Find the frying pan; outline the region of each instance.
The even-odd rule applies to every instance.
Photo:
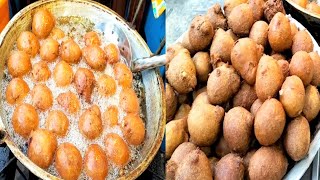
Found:
[[[121,17],[107,7],[93,1],[77,0],[64,1],[62,0],[42,0],[34,3],[28,6],[16,14],[4,29],[0,35],[0,69],[3,73],[7,59],[19,34],[23,31],[31,29],[31,25],[32,15],[37,9],[45,7],[56,17],[67,16],[74,16],[86,19],[94,23],[94,29],[101,27],[102,24],[108,22],[121,29],[126,35],[131,48],[132,59],[137,59],[151,56],[151,52],[145,42],[135,30],[131,29]],[[145,110],[145,114],[146,137],[143,145],[140,151],[140,156],[133,164],[131,169],[126,173],[122,175],[119,179],[134,179],[140,175],[148,166],[157,152],[161,144],[162,139],[164,135],[165,121],[164,88],[162,80],[157,69],[146,70],[141,72],[141,78],[144,88],[144,94],[145,98],[142,105]],[[23,164],[34,174],[43,179],[60,179],[34,164],[21,150],[13,141],[12,136],[15,134],[10,134],[8,130],[8,124],[11,118],[6,116],[1,107],[0,134],[1,142],[5,142],[12,152],[18,159]],[[0,79],[5,78],[1,72]],[[3,105],[2,98],[0,106]]]

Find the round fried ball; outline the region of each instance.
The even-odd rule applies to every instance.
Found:
[[[51,90],[44,84],[37,84],[39,85],[35,85],[35,86],[31,92],[32,100],[33,103],[35,107],[41,110],[46,110],[50,108],[53,104],[53,96]]]
[[[40,55],[41,59],[46,61],[51,62],[55,60],[58,57],[59,53],[59,43],[55,40],[52,38],[47,38],[42,44],[40,50]]]
[[[65,35],[63,31],[61,29],[57,28],[53,28],[49,36],[50,37],[56,40],[62,39]]]
[[[312,1],[306,5],[306,9],[310,12],[320,15],[320,6],[316,3],[318,2]]]
[[[67,180],[71,180],[78,179],[79,176],[81,172],[82,166],[82,158],[80,152],[73,144],[69,143],[62,143],[57,149],[55,157],[55,166],[59,174],[63,179]]]
[[[94,87],[95,78],[94,75],[91,70],[84,68],[79,68],[76,72],[74,77],[74,81],[76,88],[77,93],[85,98],[85,101],[89,103],[91,102],[91,97],[92,91]]]
[[[139,113],[139,101],[137,96],[132,88],[125,88],[124,90],[123,88],[120,94],[120,108],[122,108],[125,112],[130,113]]]
[[[48,80],[51,75],[50,69],[49,68],[46,62],[45,61],[41,61],[33,65],[33,67],[31,72],[33,81],[38,82],[40,82]]]
[[[90,139],[94,139],[101,135],[103,128],[103,126],[101,118],[97,112],[91,109],[87,109],[80,117],[79,122],[79,129],[80,131],[86,138]],[[100,110],[99,111],[100,113]]]
[[[293,2],[300,6],[304,8],[306,8],[307,4],[308,4],[308,0],[293,0]]]
[[[50,111],[46,120],[46,125],[45,123],[46,129],[47,129],[57,135],[62,137],[66,135],[69,125],[69,121],[67,117],[62,111],[58,110],[52,110],[54,111]]]
[[[43,8],[36,11],[33,17],[32,22],[32,31],[36,36],[40,38],[44,38],[48,36],[53,28],[55,24],[55,20],[53,15],[46,9]]]
[[[64,61],[59,61],[61,62],[57,63],[53,71],[53,77],[55,81],[57,86],[65,86],[70,85],[73,79],[73,73],[72,68],[69,64]]]
[[[76,94],[75,94],[70,91],[64,93],[62,93],[58,95],[57,100],[58,104],[68,112],[73,114],[78,112],[80,108],[80,103],[78,98]]]
[[[57,140],[53,133],[45,129],[38,129],[34,131],[33,131],[29,140],[28,152],[28,156],[31,161],[32,161],[40,167],[45,169],[49,167],[52,163],[57,146]]]
[[[106,179],[106,177],[108,174],[108,164],[107,157],[103,149],[97,144],[93,144],[89,145],[84,157],[84,170],[89,177],[93,179],[101,180]]]
[[[20,77],[26,74],[30,71],[32,67],[29,55],[27,54],[23,51],[15,51],[11,53],[7,62],[8,70],[10,75],[11,75],[14,77]]]
[[[35,109],[32,105],[25,103],[18,105],[14,111],[12,118],[12,124],[15,132],[22,136],[22,137],[27,138],[33,130],[37,129],[39,124],[39,118],[37,113]]]
[[[122,87],[131,87],[132,85],[133,76],[131,70],[123,63],[119,63],[121,62],[114,64],[114,70],[115,78]]]
[[[69,63],[77,63],[79,62],[82,55],[82,52],[78,44],[71,39],[65,40],[67,41],[62,42],[60,49],[60,55],[61,59]]]
[[[30,89],[29,88],[27,84],[23,79],[19,78],[13,78],[9,83],[6,90],[6,99],[9,104],[13,104],[21,102],[27,95]]]
[[[129,148],[125,141],[117,134],[113,133],[111,133],[106,135],[104,140],[106,153],[107,157],[116,165],[118,166],[122,166],[122,167],[128,164],[130,156]]]
[[[134,145],[136,146],[141,144],[144,140],[145,136],[145,126],[141,118],[136,114],[128,114],[126,117],[125,115],[122,126],[122,131],[124,135],[124,136],[129,144]]]
[[[117,107],[115,106],[111,106],[109,107],[108,107],[106,111],[103,113],[102,117],[103,123],[104,121],[107,126],[112,127],[118,124],[118,118],[119,112]]]
[[[119,62],[120,56],[119,58],[120,54],[119,56],[119,51],[116,45],[112,43],[108,44],[107,46],[105,46],[104,50],[106,54],[106,58],[108,63],[113,64]]]
[[[99,106],[95,105],[93,105],[88,109],[93,112],[97,115],[98,115],[99,118],[101,118],[101,112]]]
[[[17,40],[17,46],[20,51],[24,51],[25,52],[31,56],[34,57],[39,51],[40,46],[39,42],[37,38],[32,32],[28,31],[23,31],[20,35]]]
[[[106,65],[106,56],[104,51],[97,45],[91,45],[93,46],[88,46],[84,48],[83,49],[83,55],[86,62],[90,67],[94,69],[99,71],[103,71],[105,69]]]
[[[299,77],[302,81],[304,85],[305,86],[309,84],[312,80],[314,72],[314,66],[313,61],[308,53],[304,51],[298,51],[293,55],[291,60],[290,62],[289,69],[290,75],[295,75]]]
[[[85,44],[86,46],[97,45],[99,46],[101,43],[99,37],[97,33],[93,31],[86,33],[84,37]]]
[[[308,53],[313,51],[313,44],[312,39],[308,32],[305,30],[300,30],[302,31],[298,31],[293,38],[292,49],[291,47],[292,53],[293,54],[294,54],[299,51],[304,51],[308,52]]]
[[[115,80],[110,76],[106,74],[104,74],[100,76],[97,82],[98,92],[103,96],[109,97],[110,96],[114,95],[116,91],[117,86]]]

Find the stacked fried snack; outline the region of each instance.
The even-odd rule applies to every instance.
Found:
[[[300,30],[285,16],[285,12],[281,1],[269,0],[265,2],[261,0],[225,0],[224,13],[218,3],[210,7],[205,15],[198,15],[192,21],[188,31],[184,34],[181,42],[170,46],[167,51],[168,62],[166,74],[167,115],[166,136],[166,156],[168,160],[166,165],[167,179],[241,179],[245,178],[254,179],[282,179],[288,169],[288,158],[298,162],[307,155],[310,143],[310,129],[309,122],[315,119],[318,114],[320,106],[319,93],[317,88],[320,84],[320,58],[317,52],[313,52],[313,44],[312,39],[306,30]]]

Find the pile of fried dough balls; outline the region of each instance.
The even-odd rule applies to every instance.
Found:
[[[65,35],[63,31],[55,27],[55,17],[47,9],[40,9],[35,12],[32,19],[32,31],[25,31],[19,35],[17,41],[18,50],[14,50],[9,57],[7,62],[8,71],[12,79],[6,88],[6,99],[9,104],[15,107],[12,119],[13,128],[16,133],[28,141],[28,151],[27,154],[31,161],[45,170],[53,163],[62,179],[78,179],[83,169],[86,175],[93,179],[105,179],[108,176],[110,163],[120,168],[124,168],[132,159],[129,146],[137,146],[143,143],[145,138],[145,126],[139,114],[140,111],[139,100],[132,87],[133,75],[130,69],[125,64],[120,62],[119,52],[115,44],[107,44],[103,50],[100,46],[103,46],[97,33],[93,31],[85,33],[83,40],[86,46],[82,50],[72,37],[62,40]],[[77,130],[69,127],[69,117],[71,122],[71,116],[81,112],[79,119],[77,119],[79,132],[88,140],[87,148],[83,154],[83,158],[78,148],[70,142],[59,143],[58,138],[64,138],[71,131]],[[106,99],[116,94],[116,89],[121,87],[122,89],[119,96],[119,107],[116,106],[101,107],[94,103],[92,96],[93,89],[96,87],[101,97]],[[57,87],[74,86],[76,93],[70,91],[60,93],[57,97],[53,97],[52,91],[45,83],[52,76]],[[123,135],[123,137],[115,133],[109,133],[103,137],[104,146],[102,147],[92,141],[102,136],[104,128],[112,128],[119,125]],[[40,127],[40,117],[39,112],[49,111],[46,118],[45,127]],[[78,67],[74,74],[72,67],[73,64],[74,66],[82,60],[82,56],[89,68]],[[79,96],[92,106],[81,112]],[[107,63],[110,64],[114,72],[114,78],[104,73]],[[61,60],[55,66],[51,73],[48,64],[57,60],[58,55]],[[25,80],[26,78],[31,77],[32,81],[36,85],[30,90]],[[32,64],[32,58],[39,54],[41,61]],[[31,94],[31,104],[25,103],[24,100],[29,93]],[[119,118],[122,109],[126,114],[121,122]],[[53,108],[53,101],[57,101],[60,110]],[[96,75],[92,72],[103,71]],[[58,39],[63,43],[59,44]]]
[[[320,15],[320,7],[317,3],[317,1],[310,1],[310,2],[307,0],[293,0],[294,3],[302,7],[303,8],[304,8],[308,11],[315,14]]]
[[[273,0],[248,0],[226,0],[223,13],[220,5],[216,4],[209,8],[206,14],[196,16],[192,21],[181,43],[171,45],[167,50],[167,57],[169,61],[166,71],[166,97],[167,113],[166,136],[166,167],[167,179],[201,180],[210,179],[253,179],[282,179],[288,170],[288,162],[302,160],[307,154],[309,149],[311,136],[309,123],[316,118],[320,108],[319,93],[317,88],[320,84],[320,58],[317,52],[313,52],[313,44],[310,34],[305,30],[300,30],[287,18],[281,1]]]

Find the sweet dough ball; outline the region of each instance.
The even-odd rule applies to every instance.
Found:
[[[41,61],[33,65],[33,67],[31,73],[33,81],[38,82],[40,82],[48,80],[50,78],[51,74],[50,70],[46,62],[45,61]]]
[[[100,76],[97,82],[98,92],[103,96],[108,97],[114,95],[116,91],[117,86],[115,80],[110,76],[106,74],[104,74]]]
[[[132,88],[125,88],[124,90],[123,88],[120,94],[120,108],[122,108],[125,112],[130,113],[139,113],[139,101],[137,96]]]
[[[28,155],[29,159],[40,167],[45,169],[49,167],[52,163],[57,146],[57,140],[53,133],[45,129],[37,129],[31,133],[31,136],[29,140],[28,153]]]
[[[103,149],[97,144],[92,144],[88,146],[88,147],[84,157],[84,170],[89,177],[93,179],[106,179],[106,178],[108,174],[108,162],[107,157]]]
[[[95,105],[92,105],[90,109],[88,110],[91,111],[97,114],[100,119],[101,117],[101,112],[99,106]]]
[[[22,102],[23,100],[27,95],[30,89],[29,88],[27,84],[23,79],[19,78],[13,78],[9,83],[6,90],[6,99],[9,104],[14,104]]]
[[[47,129],[52,132],[58,136],[62,137],[65,136],[68,130],[69,125],[69,121],[67,117],[62,111],[58,110],[52,110],[54,111],[50,111],[46,120],[46,125],[45,123],[46,129]]]
[[[124,117],[122,125],[122,131],[124,135],[124,136],[129,144],[137,146],[141,144],[144,141],[145,137],[145,126],[141,118],[136,114],[126,114],[128,115]]]
[[[97,33],[93,31],[86,33],[84,37],[85,45],[87,46],[96,45],[100,46],[101,43],[99,37]]]
[[[104,50],[106,54],[106,59],[108,63],[113,64],[119,62],[120,58],[120,55],[119,50],[115,44],[111,43],[109,44],[106,46],[105,46]]]
[[[30,71],[32,67],[29,55],[26,53],[22,51],[15,51],[11,53],[7,62],[8,70],[10,75],[11,75],[14,77],[20,77],[26,74]]]
[[[40,55],[41,59],[46,61],[51,62],[55,60],[58,57],[59,53],[59,43],[55,40],[52,38],[47,38],[42,44],[40,50]]]
[[[57,98],[57,100],[58,104],[68,112],[72,114],[77,113],[79,111],[80,107],[80,103],[78,98],[76,94],[75,94],[70,91],[67,92],[63,93],[61,93]]]
[[[31,92],[32,100],[33,103],[35,107],[39,109],[44,111],[50,108],[53,104],[53,96],[51,90],[44,84],[37,84],[39,85],[35,85],[35,86]]]
[[[104,141],[106,154],[109,160],[112,162],[116,165],[122,167],[128,164],[130,158],[130,154],[128,145],[126,143],[119,135],[114,133],[110,133],[105,136]]]
[[[101,135],[103,128],[102,119],[101,121],[100,109],[98,114],[94,109],[88,109],[80,116],[79,123],[79,129],[82,134],[88,139],[94,139]]]
[[[249,5],[247,4],[241,4],[233,8],[230,14],[227,18],[228,18],[228,24],[230,28],[236,34],[240,36],[245,36],[249,35],[250,30],[254,22],[254,16],[253,11]]]
[[[32,105],[25,103],[18,105],[14,111],[12,118],[12,124],[15,132],[22,136],[22,137],[27,138],[33,130],[37,129],[39,124],[39,118],[37,113],[35,109]]]
[[[62,42],[60,49],[60,56],[62,60],[67,62],[70,63],[77,63],[79,62],[82,55],[82,52],[78,44],[71,39],[65,40],[67,41]]]
[[[63,31],[61,29],[57,28],[53,28],[49,36],[50,37],[56,40],[62,39],[65,35]]]
[[[118,120],[119,112],[117,107],[115,106],[112,106],[108,107],[106,111],[103,113],[102,118],[103,122],[109,127],[112,127],[117,125],[118,124]]]
[[[83,49],[83,55],[86,62],[91,68],[95,70],[102,71],[105,69],[106,65],[106,55],[104,51],[97,45],[91,45],[93,46],[88,46],[84,48]]]
[[[131,87],[132,85],[133,76],[131,70],[123,63],[119,63],[121,62],[114,64],[114,70],[115,78],[118,82],[118,84],[125,88],[127,87]]]
[[[61,62],[57,63],[53,71],[53,77],[55,81],[57,86],[65,86],[70,85],[73,79],[73,72],[72,68],[69,64],[64,61],[59,61]]]
[[[17,46],[20,51],[24,51],[25,52],[31,56],[34,57],[39,51],[40,45],[38,39],[32,32],[28,31],[23,31],[20,35],[17,40]]]
[[[71,180],[78,179],[79,176],[81,172],[82,166],[82,158],[80,152],[73,144],[69,143],[63,143],[61,144],[60,144],[56,152],[55,159],[55,166],[59,174],[63,179],[67,180]]]
[[[77,93],[85,98],[85,101],[89,103],[91,102],[91,97],[92,91],[94,87],[95,79],[94,74],[89,69],[83,68],[79,68],[76,72],[74,77],[74,81]]]
[[[32,23],[32,32],[39,38],[44,38],[48,36],[55,25],[55,21],[54,16],[46,9],[45,8],[37,10],[33,16]]]

